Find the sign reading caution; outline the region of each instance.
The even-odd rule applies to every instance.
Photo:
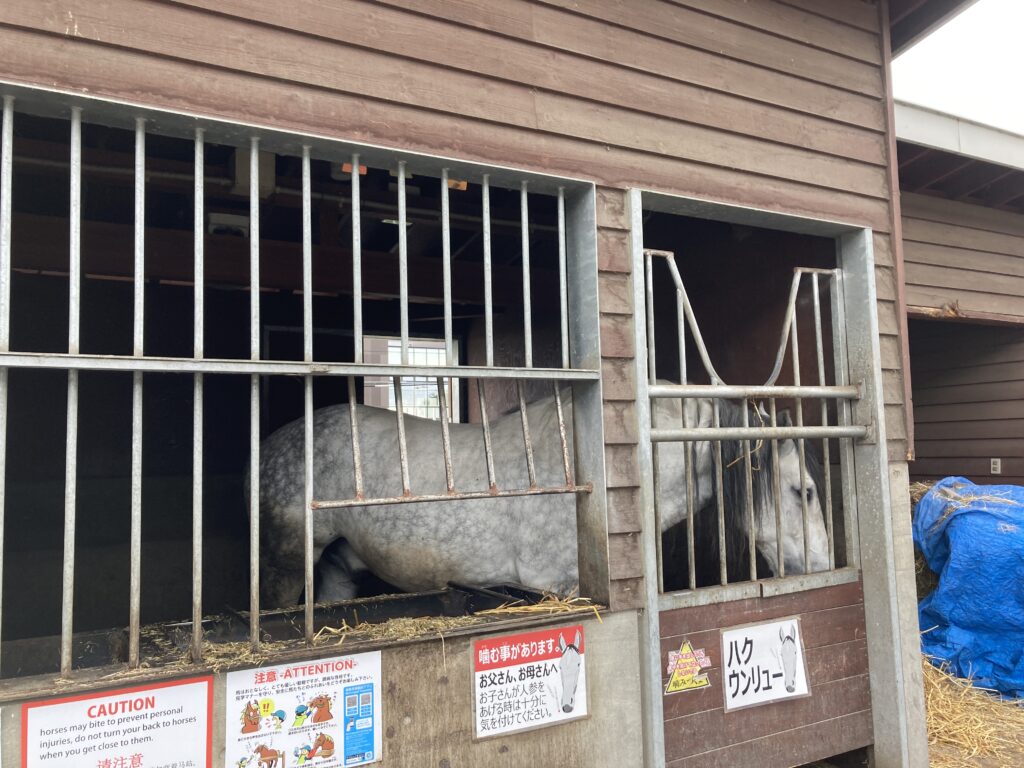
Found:
[[[669,679],[665,691],[666,695],[679,692],[704,688],[710,686],[709,676],[700,671],[711,666],[711,662],[707,657],[704,649],[693,649],[689,641],[684,641],[678,652],[673,651],[669,653],[668,673]]]

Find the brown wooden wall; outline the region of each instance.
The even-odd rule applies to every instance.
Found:
[[[761,768],[786,768],[853,750],[873,741],[863,598],[859,582],[809,592],[670,611],[661,614],[661,659],[688,639],[695,649],[703,647],[712,663],[709,687],[664,696],[666,764],[673,768],[731,768],[753,764]],[[720,629],[799,614],[811,696],[730,713],[724,712]],[[669,681],[663,669],[662,686]]]
[[[902,223],[906,273],[908,310],[912,316],[942,315],[952,317],[961,316],[997,321],[1024,322],[1024,216],[988,208],[913,194],[903,194],[902,199]]]
[[[976,483],[1024,484],[1024,327],[1000,327],[945,321],[914,321],[911,326],[911,355],[918,451],[916,460],[909,465],[914,480],[934,480],[950,475],[964,475]],[[991,475],[990,458],[1002,458],[1002,475]]]
[[[635,186],[873,227],[890,455],[900,461],[907,453],[893,250],[887,103],[879,6],[860,0],[793,2],[722,0],[389,0],[297,0],[275,4],[259,0],[7,0],[0,5],[0,79],[44,85],[212,116],[590,179],[599,185],[598,212],[611,555],[613,607],[640,605],[640,521],[630,306],[631,281],[623,191]]]

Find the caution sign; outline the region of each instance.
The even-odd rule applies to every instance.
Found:
[[[670,651],[668,667],[669,680],[665,690],[666,695],[679,692],[704,688],[711,685],[707,674],[700,671],[711,666],[711,662],[707,657],[704,649],[693,649],[688,639],[682,643],[678,652]]]

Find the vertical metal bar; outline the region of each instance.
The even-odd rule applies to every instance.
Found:
[[[659,444],[655,443],[651,446],[653,473],[653,504],[655,539],[655,550],[658,586],[659,593],[664,591],[664,565],[661,509],[662,481],[660,474],[660,453],[662,449]],[[654,316],[653,262],[651,255],[645,253],[645,301],[647,324],[648,370],[649,384],[655,384],[657,367]],[[659,403],[655,402],[651,404],[651,428],[658,428]],[[685,400],[680,400],[681,407],[685,410]]]
[[[482,379],[477,379],[478,396],[479,402],[484,442],[486,466],[487,470],[489,488],[492,492],[497,490],[489,421],[487,416],[486,401],[484,389],[484,383]]]
[[[400,296],[401,365],[409,364],[409,334],[408,259],[407,236],[406,228],[407,224],[406,201],[406,164],[401,160],[398,164],[398,172],[399,262]]]
[[[565,481],[566,487],[571,487],[573,484],[572,471],[569,454],[566,428],[560,391],[559,384],[556,380],[553,384],[561,448]]]
[[[686,356],[686,345],[685,302],[683,292],[676,290],[676,307],[678,322],[677,342],[678,350],[680,382],[682,385],[688,383],[688,376]]]
[[[521,237],[523,288],[524,337],[525,365],[529,369],[533,364],[532,325],[532,313],[530,283],[530,242],[527,183],[524,179],[521,183],[520,205],[521,209]]]
[[[564,187],[559,187],[557,202],[558,240],[560,296],[561,343],[562,361],[562,368],[570,368],[570,357],[568,323],[566,235]]]
[[[452,303],[451,292],[451,242],[449,189],[448,168],[442,169],[441,192],[442,213],[441,222],[442,226],[443,288],[444,312],[444,330],[446,365],[450,366],[454,364]]]
[[[312,645],[314,630],[314,577],[312,500],[314,495],[314,455],[313,381],[311,375],[306,375],[304,383],[304,559],[305,600],[304,605],[304,634],[307,645]],[[313,361],[312,274],[312,221],[310,147],[306,144],[302,149],[302,243],[303,265],[303,355],[305,363]]]
[[[489,175],[484,173],[482,183],[482,210],[483,244],[484,284],[485,328],[486,364],[490,368],[494,363],[493,319],[492,296],[492,269],[490,204]]]
[[[724,469],[722,455],[722,446],[720,440],[714,440],[714,466],[717,502],[720,583],[724,585],[728,584],[726,537],[724,497],[723,487],[724,481]],[[713,425],[716,430],[720,427],[720,408],[718,399],[712,399]]]
[[[10,324],[10,286],[12,241],[11,236],[14,98],[6,94],[3,98],[3,124],[0,133],[0,352],[9,352]],[[2,605],[4,562],[4,534],[8,389],[8,368],[0,368],[0,641],[2,641]]]
[[[363,332],[361,266],[361,209],[360,188],[361,180],[360,173],[359,154],[353,154],[351,161],[352,248],[353,320],[354,360],[357,364],[363,362]]]
[[[259,376],[253,374],[250,379],[250,452],[249,482],[250,562],[250,646],[256,653],[260,642],[260,602],[259,598],[260,580],[259,570],[260,558],[260,482],[259,471],[260,449],[260,426],[259,419],[260,403]],[[260,359],[260,240],[259,139],[252,136],[250,144],[250,186],[249,190],[250,222],[250,359],[255,361]]]
[[[398,435],[400,465],[403,491],[403,496],[409,496],[411,492],[409,474],[409,464],[406,433],[404,419],[404,403],[401,377],[396,375],[393,379],[393,385],[395,393],[397,427]]]
[[[202,621],[203,510],[203,375],[198,373],[193,376],[193,462],[192,573],[193,577],[191,657],[194,663],[201,663],[203,638]],[[204,130],[198,127],[195,134],[194,170],[194,357],[200,360],[204,355],[204,240],[205,236],[204,219]]]
[[[823,438],[822,443],[823,447],[824,491],[824,502],[829,558],[829,569],[835,569],[835,559],[832,500],[830,447],[828,438]],[[818,384],[824,386],[826,382],[824,358],[823,338],[818,273],[812,273],[813,302],[815,317],[815,333],[818,375]],[[821,399],[821,426],[828,426],[827,400]]]
[[[654,301],[653,278],[653,257],[645,253],[646,305],[648,361],[648,377],[651,384],[656,384],[656,343],[654,323]]]
[[[73,621],[76,515],[78,406],[79,380],[77,371],[69,371],[68,376],[63,557],[61,643],[61,676],[68,676],[72,670]],[[69,354],[79,354],[80,300],[80,238],[81,216],[81,109],[73,106],[71,113],[70,155],[69,322]]]
[[[129,637],[129,668],[137,668],[140,664],[141,560],[142,488],[142,442],[143,374],[136,370],[133,374],[131,472],[130,576]],[[136,118],[135,150],[134,197],[134,298],[133,328],[133,356],[142,357],[144,353],[145,207],[145,119]]]
[[[809,572],[810,563],[809,518],[809,511],[806,494],[807,489],[805,441],[800,437],[797,441],[799,460],[801,506],[802,510],[804,573]],[[791,327],[792,358],[794,385],[799,387],[801,382],[797,317],[794,315]],[[798,427],[803,427],[802,398],[794,398],[795,422]]]
[[[778,440],[774,439],[771,441],[772,459],[772,474],[775,517],[776,542],[778,565],[778,571],[775,575],[779,577],[785,577],[785,568],[783,546],[783,532],[781,508],[781,490]],[[777,415],[776,402],[773,397],[769,400],[770,414],[770,426],[777,427]]]
[[[357,413],[357,402],[355,382],[355,376],[348,376],[348,395],[354,476],[355,488],[355,498],[362,499],[364,494],[361,449]]]
[[[529,482],[529,486],[531,489],[536,487],[536,473],[534,459],[532,442],[529,425],[525,399],[523,381],[520,379],[516,381],[520,414],[524,441]]]
[[[448,405],[447,393],[443,378],[437,377],[436,383],[439,401],[439,413],[441,425],[443,458],[445,466],[446,485],[448,493],[454,493],[455,489],[454,473],[451,452]]]
[[[745,510],[747,525],[749,578],[752,582],[757,579],[757,568],[756,561],[757,557],[753,498],[753,473],[750,440],[744,440],[743,445],[743,455],[745,487],[746,492],[745,499]],[[742,404],[743,414],[742,427],[749,427],[749,406],[745,399]]]

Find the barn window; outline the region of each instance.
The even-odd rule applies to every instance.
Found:
[[[858,579],[857,514],[878,495],[885,464],[881,412],[870,232],[846,226],[661,195],[634,192],[634,268],[643,278],[637,286],[638,345],[647,352],[639,397],[650,406],[641,416],[650,463],[645,495],[654,518],[647,544],[647,567],[662,609],[729,599],[757,597]]]
[[[588,183],[10,86],[4,89],[0,176],[0,470],[0,543],[0,675],[9,678],[121,662],[132,668],[163,662],[149,656],[151,629],[174,626],[170,642],[203,663],[205,618],[228,609],[254,649],[279,630],[308,645],[325,619],[314,603],[324,553],[336,545],[314,539],[332,510],[398,506],[418,512],[466,503],[495,519],[520,498],[570,506],[573,572],[579,538],[581,592],[607,596],[604,513],[594,191]],[[271,485],[260,465],[263,441],[276,434],[297,435],[289,479],[300,490],[298,526],[272,544],[256,509]],[[463,470],[452,444],[456,429],[481,441],[479,479]],[[286,543],[295,545],[291,580],[261,578],[262,564]],[[559,404],[556,425],[529,423],[528,408],[543,397]],[[518,429],[499,449],[516,451],[514,461],[496,460],[490,438],[499,423]],[[397,437],[393,453],[381,455],[367,412]],[[344,438],[331,443],[327,423],[344,424]],[[386,469],[399,479],[390,485],[376,479]],[[374,400],[392,412],[361,410]],[[508,466],[523,466],[521,482]],[[419,471],[429,458],[434,475]]]

